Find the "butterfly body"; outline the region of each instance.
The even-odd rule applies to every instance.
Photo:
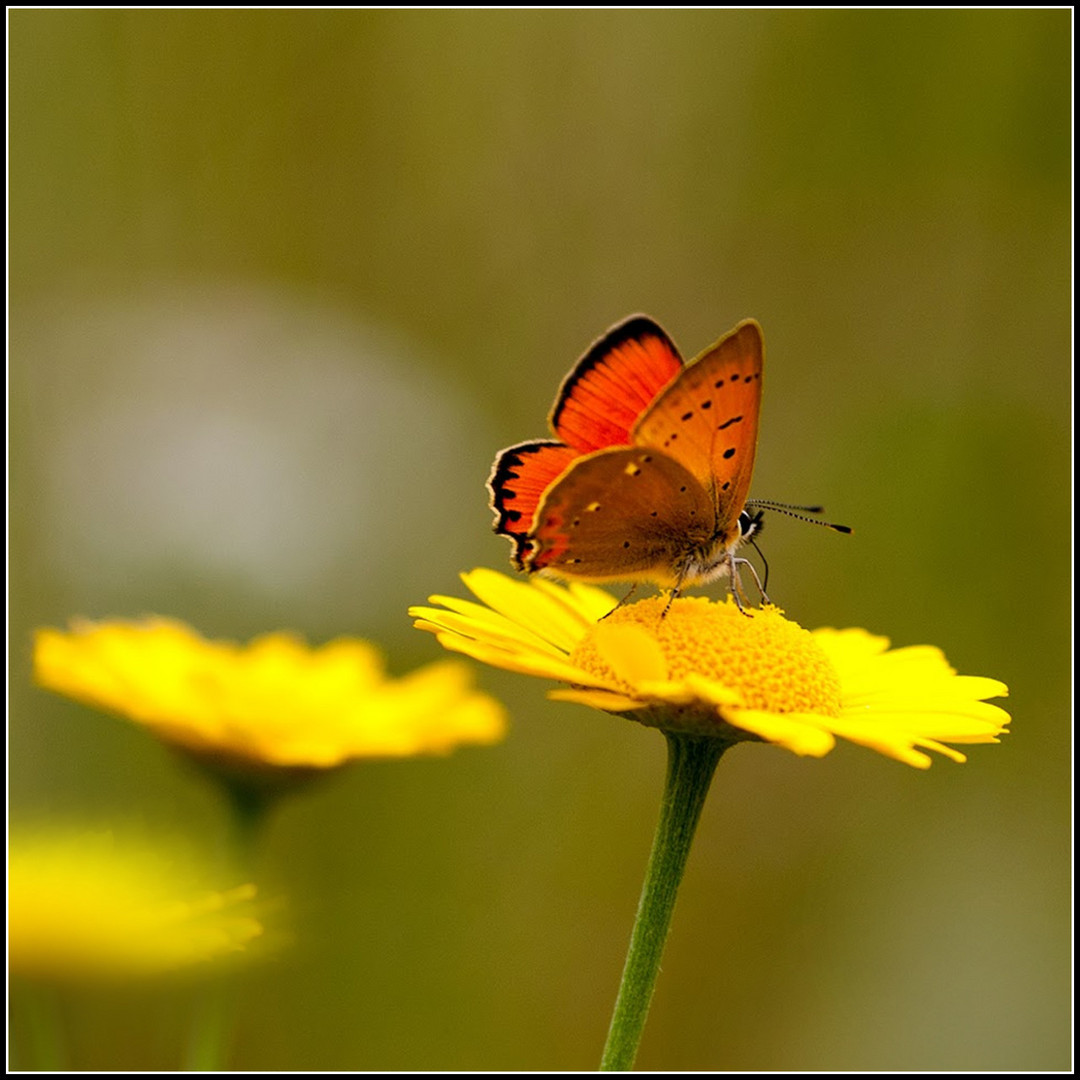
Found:
[[[737,547],[753,533],[761,521],[745,512],[756,447],[764,355],[760,326],[753,320],[745,320],[685,367],[672,341],[653,320],[636,315],[613,328],[590,348],[562,383],[549,419],[556,439],[517,444],[498,454],[489,481],[496,530],[513,541],[515,562],[522,570],[589,582],[648,581],[674,590],[734,573]]]

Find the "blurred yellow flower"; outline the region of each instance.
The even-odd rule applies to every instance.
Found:
[[[221,892],[202,889],[203,872],[177,852],[167,854],[144,843],[118,847],[110,833],[69,834],[37,833],[24,836],[15,835],[9,843],[8,916],[9,970],[14,974],[47,981],[126,979],[160,975],[198,965],[243,950],[264,931],[252,912],[255,886],[247,884]]]
[[[482,604],[444,596],[431,597],[433,605],[410,608],[419,628],[434,632],[444,646],[495,666],[568,683],[569,688],[550,691],[552,698],[579,702],[667,730],[719,737],[730,743],[746,740],[773,742],[801,755],[823,756],[833,748],[837,735],[922,769],[932,764],[927,748],[964,762],[964,755],[943,743],[996,743],[1010,720],[1008,713],[983,699],[1008,695],[1005,685],[993,679],[957,675],[940,650],[930,645],[890,649],[888,640],[859,629],[807,631],[770,606],[744,616],[730,600],[718,604],[703,598],[677,598],[664,616],[667,598],[657,597],[621,607],[602,589],[575,582],[566,587],[540,579],[520,582],[482,568],[461,576]]]
[[[204,639],[182,623],[157,617],[140,621],[72,621],[68,632],[43,628],[35,634],[34,666],[37,683],[79,701],[121,714],[212,765],[246,774],[287,770],[302,775],[341,765],[355,758],[447,753],[461,743],[493,743],[504,737],[505,711],[492,697],[473,689],[470,671],[457,661],[431,664],[397,680],[387,677],[380,652],[368,642],[343,638],[313,649],[287,633],[266,634],[246,645]]]

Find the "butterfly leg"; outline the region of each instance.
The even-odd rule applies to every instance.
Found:
[[[760,578],[752,562],[745,558],[733,558],[733,574],[736,567],[741,566],[747,567],[753,578],[760,594],[762,601],[767,604],[773,604],[767,594]]]
[[[751,602],[742,585],[740,574],[740,567],[744,566],[748,568],[765,603],[771,603],[763,587],[756,570],[751,562],[744,558],[737,558],[732,551],[728,556],[728,567],[730,578],[731,593],[740,612],[748,617],[752,614],[744,605],[744,599],[748,606]]]
[[[689,568],[689,563],[685,563],[680,570],[675,586],[672,589],[664,609],[661,615],[661,619],[665,618],[675,599],[680,595],[687,572]]]
[[[746,610],[743,603],[742,588],[738,570],[738,563],[746,560],[737,560],[733,554],[728,554],[728,570],[730,582],[730,588],[732,596],[740,613],[749,617],[751,613]],[[746,602],[750,603],[748,597]]]
[[[627,603],[635,592],[639,584],[635,582],[628,591],[611,610],[601,617],[601,622]]]

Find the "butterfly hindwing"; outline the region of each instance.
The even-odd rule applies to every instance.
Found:
[[[559,439],[582,454],[609,447],[630,445],[632,427],[662,390],[683,369],[680,354],[668,335],[651,319],[637,314],[614,327],[590,347],[562,382],[550,416],[551,429]]]
[[[543,494],[530,537],[533,545],[523,559],[526,570],[547,570],[557,575],[586,580],[648,580],[664,585],[676,585],[680,569],[692,552],[708,542],[715,532],[715,517],[711,499],[700,483],[674,458],[647,448],[614,448],[582,457]]]
[[[721,527],[733,525],[748,496],[755,455],[760,407],[764,353],[760,326],[753,320],[745,320],[686,366],[681,375],[662,392],[635,424],[632,435],[636,445],[653,447],[671,456],[689,471],[708,492]]]
[[[510,538],[514,546],[513,559],[518,568],[523,568],[522,560],[537,507],[546,488],[578,458],[577,452],[560,443],[542,440],[518,444],[501,451],[496,458],[488,482],[491,508],[496,512],[495,532]]]

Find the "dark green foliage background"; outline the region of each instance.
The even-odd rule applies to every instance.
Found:
[[[559,379],[597,333],[634,310],[653,314],[691,355],[748,315],[764,325],[769,359],[755,494],[818,502],[857,530],[850,540],[774,518],[765,535],[774,596],[804,625],[862,625],[901,644],[938,643],[960,670],[1009,682],[1015,734],[923,774],[849,745],[816,763],[767,747],[739,746],[721,764],[693,855],[638,1066],[674,1070],[1059,1070],[1070,1066],[1070,12],[22,11],[9,13],[11,809],[15,820],[132,823],[220,846],[225,816],[214,792],[140,731],[29,686],[30,629],[80,615],[174,614],[209,634],[241,637],[288,626],[317,641],[348,632],[382,641],[397,674],[437,656],[435,640],[411,630],[404,609],[432,592],[459,592],[458,569],[506,565],[507,545],[490,534],[483,482],[496,448],[538,435]],[[239,1069],[593,1069],[598,1062],[659,800],[664,744],[655,732],[545,698],[535,680],[480,671],[514,716],[506,744],[440,759],[360,764],[279,809],[257,875],[293,942],[245,986],[234,1060]],[[66,1000],[77,1063],[102,1070],[176,1067],[185,1008],[148,994],[134,1001]]]

